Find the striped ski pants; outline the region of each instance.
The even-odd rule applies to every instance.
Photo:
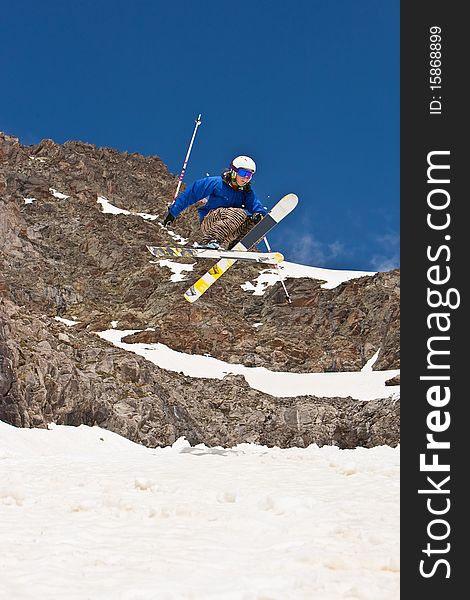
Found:
[[[252,228],[253,224],[251,220],[243,209],[230,207],[222,207],[213,210],[208,213],[201,223],[201,229],[203,236],[202,243],[207,243],[215,239],[223,248],[228,249],[232,246]]]

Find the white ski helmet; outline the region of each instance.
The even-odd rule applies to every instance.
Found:
[[[256,171],[256,165],[253,159],[247,156],[238,156],[234,158],[231,164],[231,169],[236,172],[238,172],[238,169],[245,169],[250,171],[254,174]]]

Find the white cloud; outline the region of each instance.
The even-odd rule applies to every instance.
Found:
[[[382,272],[391,270],[397,268],[399,268],[400,264],[399,248],[400,240],[399,234],[395,232],[390,232],[375,236],[376,242],[384,248],[384,252],[373,255],[370,261],[370,264],[373,269]]]
[[[376,271],[383,272],[399,268],[400,264],[399,260],[399,256],[395,254],[395,255],[389,257],[382,255],[375,255],[371,258],[370,263],[372,268]]]
[[[314,264],[318,266],[323,266],[328,264],[332,260],[344,254],[344,245],[340,242],[336,240],[328,244],[321,243],[313,234],[308,234],[298,235],[298,232],[290,232],[285,238],[285,245],[289,252],[295,259],[295,263],[306,264]]]

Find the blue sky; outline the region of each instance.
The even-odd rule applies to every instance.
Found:
[[[197,114],[203,113],[184,182],[220,173],[238,153],[252,156],[259,167],[252,186],[268,208],[287,192],[297,193],[301,204],[269,238],[272,248],[283,252],[287,260],[316,266],[344,269],[387,270],[399,266],[399,0],[345,0],[255,0],[243,6],[218,0],[188,1],[48,0],[8,3],[3,7],[0,28],[3,50],[1,58],[0,129],[31,145],[47,137],[59,143],[71,139],[160,157],[172,173],[180,173]]]

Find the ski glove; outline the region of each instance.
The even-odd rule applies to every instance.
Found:
[[[263,214],[261,213],[254,213],[251,217],[251,221],[256,224],[257,223],[263,218]]]
[[[174,222],[176,218],[176,217],[172,215],[170,211],[168,210],[167,214],[164,219],[163,224],[165,227],[170,223]]]

